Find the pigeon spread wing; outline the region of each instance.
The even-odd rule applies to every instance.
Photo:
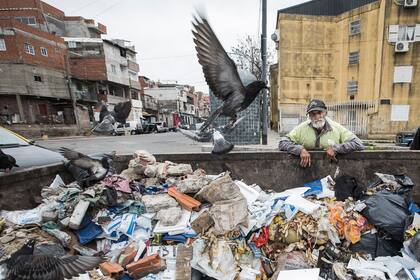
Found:
[[[83,154],[67,148],[63,147],[58,151],[68,160],[73,162],[73,164],[84,169],[89,169],[93,167],[95,163],[94,160],[87,156]]]
[[[108,114],[108,115],[104,117],[102,121],[94,128],[94,131],[100,133],[109,133],[114,130],[114,125],[115,121],[114,117],[110,114]]]
[[[121,102],[114,106],[114,116],[116,121],[124,124],[129,115],[131,111],[132,107],[131,101],[126,101],[128,102]]]
[[[70,279],[96,267],[103,261],[100,257],[76,256],[69,256],[57,257],[50,255],[27,255],[23,256],[20,256],[10,265],[6,280],[26,280],[30,279],[35,280],[57,280]]]
[[[202,66],[206,81],[210,88],[217,97],[222,100],[226,100],[233,94],[241,94],[242,99],[245,95],[245,89],[241,81],[235,64],[231,58],[229,57],[216,36],[205,17],[199,15],[199,19],[195,18],[193,24],[195,30],[192,31],[199,61]]]

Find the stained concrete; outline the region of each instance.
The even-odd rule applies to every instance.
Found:
[[[155,155],[160,162],[166,160],[192,164],[193,169],[202,168],[209,174],[217,174],[224,171],[229,170],[234,178],[243,179],[247,184],[256,183],[265,189],[271,189],[277,191],[281,191],[285,189],[302,186],[302,184],[327,175],[334,175],[338,166],[342,174],[348,174],[360,180],[363,184],[367,184],[375,178],[374,172],[397,174],[403,173],[411,177],[415,183],[420,184],[420,152],[408,151],[370,151],[355,153],[338,157],[339,163],[332,163],[325,158],[325,152],[311,152],[313,161],[310,168],[300,168],[299,159],[282,152],[252,152],[232,153],[222,156],[216,156],[209,154],[198,153],[190,154],[186,153],[180,154],[161,154]],[[14,173],[0,177],[0,209],[18,209],[34,207],[40,200],[40,192],[43,186],[50,184],[57,173],[61,174],[65,181],[69,182],[70,177],[61,164],[57,164]],[[118,155],[115,161],[116,170],[120,171],[127,167],[131,154]],[[420,202],[420,189],[416,186],[414,190],[414,200]]]

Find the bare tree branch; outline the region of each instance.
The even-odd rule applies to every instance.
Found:
[[[258,78],[260,78],[262,70],[261,49],[259,42],[259,40],[257,40],[248,35],[240,40],[239,38],[237,45],[231,48],[231,54],[239,69],[242,69],[250,72]],[[267,52],[267,61],[269,66],[273,61],[274,57],[274,53],[270,48]]]

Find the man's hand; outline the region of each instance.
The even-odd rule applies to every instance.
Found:
[[[333,161],[337,161],[336,157],[336,153],[331,146],[327,148],[326,153],[328,158]]]
[[[306,149],[302,148],[300,153],[300,157],[301,159],[300,164],[302,167],[306,167],[311,165],[311,157],[309,153]]]

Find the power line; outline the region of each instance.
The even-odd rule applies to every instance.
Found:
[[[169,59],[174,59],[178,58],[191,57],[196,56],[196,54],[191,54],[187,55],[172,56],[160,57],[153,57],[145,58],[141,58],[141,60],[152,60]]]
[[[93,16],[94,18],[108,11],[122,2],[122,0],[118,0],[117,2],[109,6],[103,10]]]
[[[95,0],[93,1],[92,1],[83,6],[69,12],[69,14],[70,14],[80,11],[89,6],[95,3],[101,1],[99,0]]]

